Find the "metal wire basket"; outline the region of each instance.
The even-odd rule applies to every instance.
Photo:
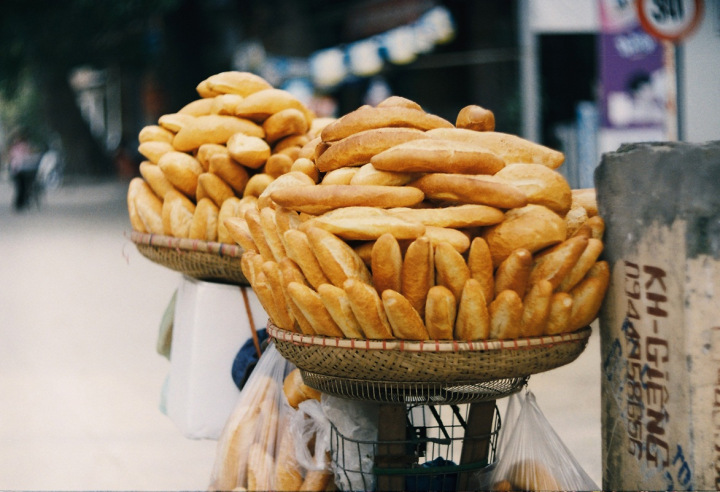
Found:
[[[508,396],[520,390],[528,381],[529,377],[506,378],[470,384],[448,384],[440,382],[408,382],[376,381],[323,375],[300,369],[305,384],[323,393],[347,399],[370,401],[385,403],[424,404],[455,404],[482,401],[491,401]]]
[[[480,432],[472,432],[469,416],[471,405],[413,406],[406,407],[406,420],[405,439],[391,440],[358,440],[344,435],[332,424],[330,432],[331,454],[335,470],[335,482],[342,490],[371,490],[440,491],[467,490],[473,479],[473,475],[495,461],[497,440],[501,425],[498,408],[492,403],[490,425]]]

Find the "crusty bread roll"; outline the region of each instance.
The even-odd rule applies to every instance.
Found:
[[[356,168],[357,172],[352,175],[349,184],[356,185],[373,185],[396,186],[402,186],[416,179],[417,173],[409,173],[389,171],[383,171],[376,169],[372,164],[368,163]]]
[[[167,192],[163,201],[162,214],[163,223],[165,234],[176,237],[185,238],[189,237],[196,206],[191,200],[177,190],[173,189]]]
[[[388,214],[382,209],[364,206],[339,208],[315,217],[304,223],[303,228],[311,226],[324,229],[346,240],[374,240],[387,233],[392,234],[397,240],[408,239],[415,239],[425,233],[426,228],[422,223],[408,221]]]
[[[561,217],[547,208],[540,205],[531,204],[527,206],[507,211],[504,221],[494,226],[490,226],[482,235],[487,242],[493,259],[493,264],[497,266],[513,251],[518,248],[525,248],[534,253],[547,247],[562,242],[566,237],[566,224]]]
[[[434,248],[429,238],[425,237],[420,237],[412,242],[408,247],[403,261],[401,293],[405,296],[423,319],[428,292],[435,283]]]
[[[274,181],[274,177],[265,173],[259,173],[251,176],[248,181],[243,192],[243,197],[253,196],[260,197],[267,187]]]
[[[582,236],[577,236],[566,240],[536,255],[535,260],[530,276],[530,282],[534,283],[542,279],[546,279],[550,281],[554,289],[558,287],[577,262],[588,244],[588,239]]]
[[[581,206],[586,210],[589,217],[597,216],[598,212],[597,203],[596,192],[595,188],[584,188],[582,189],[573,189],[571,192],[573,205],[574,204]]]
[[[436,277],[436,284],[445,286],[452,292],[456,299],[460,299],[466,282],[470,277],[470,271],[462,255],[447,242],[440,242],[435,248],[434,257]]]
[[[523,207],[528,203],[527,198],[522,191],[510,184],[494,182],[481,176],[462,174],[440,173],[431,173],[423,176],[409,185],[420,189],[429,199],[454,203],[478,204],[505,209]]]
[[[175,190],[175,188],[166,177],[162,170],[158,166],[147,161],[142,161],[139,166],[139,171],[142,178],[146,181],[153,191],[159,198],[163,199],[168,191]]]
[[[403,259],[401,249],[396,237],[389,233],[385,233],[374,242],[371,253],[371,268],[373,284],[380,295],[384,290],[389,289],[400,292],[402,287],[402,265]]]
[[[205,241],[213,242],[217,240],[217,225],[219,209],[215,203],[210,198],[204,198],[198,201],[193,216],[188,235],[189,239],[197,239]]]
[[[363,331],[352,310],[349,299],[345,290],[341,288],[328,283],[321,284],[317,289],[321,299],[328,312],[343,333],[344,337],[351,339],[361,339],[365,338]]]
[[[296,229],[291,229],[284,233],[284,237],[287,254],[298,266],[302,271],[309,284],[314,288],[318,289],[320,285],[330,282],[320,265],[314,253],[311,245],[306,233]]]
[[[395,338],[409,340],[427,340],[429,337],[428,332],[420,315],[403,295],[396,291],[391,289],[387,289],[383,291],[381,296],[385,312]]]
[[[498,267],[495,273],[495,296],[504,290],[514,290],[521,298],[524,297],[530,280],[530,276],[533,266],[533,257],[530,251],[524,248],[518,248],[510,253],[508,257],[504,259]]]
[[[546,280],[541,280],[530,287],[527,294],[523,299],[522,326],[520,333],[521,337],[530,337],[539,336],[543,334],[545,330],[550,312],[550,308],[553,290],[552,284]]]
[[[157,164],[162,155],[175,150],[172,144],[164,141],[146,141],[140,143],[138,147],[139,153],[145,157],[150,163]]]
[[[272,88],[271,84],[263,78],[250,72],[236,71],[228,71],[211,75],[202,82],[203,87],[197,90],[208,90],[213,94],[237,94],[241,96],[247,96],[258,91]]]
[[[348,278],[342,286],[347,295],[352,310],[367,339],[393,339],[392,329],[387,318],[382,300],[378,294],[374,287],[356,278]]]
[[[495,290],[494,267],[491,254],[487,243],[484,238],[478,236],[473,239],[469,250],[467,262],[471,277],[480,283],[483,294],[488,304],[494,299],[494,294]]]
[[[388,214],[413,222],[418,222],[428,226],[460,229],[493,225],[501,222],[504,218],[504,212],[497,208],[484,205],[466,204],[467,205],[450,206],[435,208],[395,208],[387,209]]]
[[[290,297],[313,327],[317,334],[332,337],[343,337],[343,333],[325,307],[319,294],[314,290],[306,285],[291,281],[288,285],[288,290]]]
[[[266,277],[277,309],[276,316],[276,324],[281,328],[290,331],[295,331],[295,320],[289,307],[290,301],[289,297],[286,293],[286,284],[284,280],[282,272],[278,263],[272,260],[270,261],[265,261],[262,266],[262,270]]]
[[[232,135],[239,133],[260,138],[264,137],[264,131],[260,126],[249,120],[232,116],[215,114],[211,114],[196,117],[178,130],[173,141],[175,149],[181,151],[193,151],[199,148],[203,143],[226,143]]]
[[[333,234],[318,227],[311,227],[306,230],[308,240],[322,270],[333,285],[341,287],[348,278],[354,278],[366,283],[371,283],[371,276],[365,264],[355,251],[345,242]]]
[[[188,114],[172,113],[162,115],[158,119],[158,125],[175,134],[182,128],[194,122],[195,116]]]
[[[579,283],[596,262],[601,254],[604,248],[602,241],[591,237],[588,240],[587,245],[571,270],[564,276],[557,288],[558,291],[566,292],[572,289],[578,283]]]
[[[267,118],[281,111],[291,108],[296,109],[302,112],[307,120],[310,121],[314,118],[314,114],[298,99],[294,95],[287,91],[280,89],[270,88],[255,92],[245,97],[235,108],[235,114],[240,117],[245,118],[260,123],[264,122]]]
[[[251,169],[258,169],[263,166],[271,154],[271,147],[261,136],[240,132],[230,135],[226,145],[230,155],[235,161]]]
[[[227,200],[235,196],[233,189],[221,178],[217,175],[209,172],[199,174],[198,178],[198,182],[195,195],[196,199],[209,198],[219,207]]]
[[[141,177],[136,177],[131,179],[128,186],[127,199],[127,204],[130,222],[133,230],[144,233],[148,232],[137,210],[137,205],[135,200],[143,187],[150,187]]]
[[[187,153],[175,151],[171,151],[166,153],[160,157],[157,164],[163,172],[168,180],[179,190],[189,197],[194,199],[197,188],[198,177],[204,170],[202,166],[197,159]]]
[[[207,115],[211,113],[214,102],[214,98],[201,98],[189,102],[179,109],[177,112],[181,114],[189,114],[195,116]]]
[[[504,167],[505,163],[500,157],[483,147],[471,143],[447,140],[424,138],[397,144],[373,156],[370,161],[376,169],[387,171],[422,173],[429,172],[467,174],[494,174]],[[332,150],[332,146],[324,155]]]
[[[488,307],[490,318],[490,331],[489,336],[493,339],[515,339],[519,337],[522,324],[522,317],[523,311],[522,300],[514,290],[505,290],[498,294]]]
[[[302,402],[310,399],[314,399],[320,401],[321,397],[321,393],[305,384],[302,378],[301,372],[299,368],[294,368],[285,378],[283,384],[283,391],[291,407],[298,408],[298,405]],[[286,489],[277,489],[281,491]]]
[[[380,208],[401,207],[410,207],[421,203],[425,195],[418,189],[413,187],[343,185],[319,185],[314,186],[280,189],[271,194],[272,200],[279,205],[290,209],[313,214],[321,214],[337,208],[356,206],[372,206]]]
[[[564,154],[560,152],[511,134],[492,131],[475,131],[463,128],[441,128],[428,130],[428,135],[434,138],[447,139],[465,142],[471,142],[484,147],[498,155],[507,163],[536,163],[545,165],[554,170],[564,163]]]
[[[272,144],[288,136],[305,134],[309,129],[309,123],[304,112],[294,108],[287,108],[271,115],[264,121],[262,125],[265,132],[265,138],[268,143]]]
[[[206,171],[210,170],[209,169],[210,164],[210,160],[214,155],[220,154],[225,156],[229,156],[229,153],[227,149],[226,145],[222,144],[206,143],[200,146],[195,153],[195,157],[201,164]]]
[[[573,205],[564,218],[567,230],[566,235],[568,238],[577,235],[585,235],[586,237],[590,237],[591,231],[589,227],[584,227],[588,219],[587,211],[584,207],[577,205]]]
[[[379,128],[373,128],[355,133],[335,142],[317,158],[316,163],[321,173],[344,167],[356,166],[370,162],[375,155],[409,141],[428,138],[423,131],[413,128],[402,128],[383,127]],[[389,171],[401,171],[401,169],[385,168]]]
[[[321,133],[322,140],[328,142],[337,141],[364,130],[387,127],[397,127],[414,128],[422,130],[428,130],[434,128],[452,128],[453,124],[438,116],[413,108],[402,106],[389,106],[373,107],[365,105],[343,116],[325,127]]]
[[[276,153],[270,155],[265,163],[264,172],[276,178],[290,171],[294,161],[290,156],[284,153]]]
[[[274,205],[272,198],[272,193],[276,190],[289,187],[310,186],[314,186],[315,183],[308,175],[298,171],[292,171],[278,177],[268,184],[258,197],[258,207],[261,208],[270,207]]]
[[[475,280],[471,278],[466,281],[459,298],[456,322],[455,320],[454,338],[458,340],[464,340],[468,341],[472,340],[487,339],[491,334],[491,325],[490,314],[488,306],[482,291],[482,286]]]
[[[429,338],[435,340],[452,340],[454,337],[454,330],[457,311],[457,302],[451,291],[442,285],[435,285],[429,289],[426,301],[425,314],[425,323]]]
[[[509,164],[495,174],[494,178],[511,184],[518,188],[527,196],[528,202],[545,206],[563,217],[570,209],[572,204],[572,197],[570,185],[561,173],[541,164]]]
[[[458,113],[456,120],[455,127],[477,131],[495,131],[495,118],[493,112],[487,109],[477,105],[469,105],[462,108]]]
[[[242,195],[249,180],[249,175],[246,169],[240,164],[233,160],[227,152],[223,153],[218,152],[210,157],[208,161],[208,171],[222,179],[227,185],[231,187],[235,194]]]
[[[300,172],[306,175],[311,178],[313,182],[317,184],[320,179],[320,175],[314,162],[307,158],[296,158],[293,162],[289,172]]]
[[[572,309],[568,326],[568,331],[574,331],[590,324],[597,316],[609,284],[610,274],[609,265],[607,261],[597,261],[588,272],[583,280],[579,283],[569,292],[573,299]]]
[[[174,133],[158,125],[146,125],[139,131],[138,138],[139,143],[142,143],[150,141],[159,141],[171,144],[174,137]]]
[[[553,335],[565,333],[569,331],[570,316],[572,312],[573,298],[571,294],[564,292],[554,292],[551,297],[549,312],[544,332],[545,335]]]

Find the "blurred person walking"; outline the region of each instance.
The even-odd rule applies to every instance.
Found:
[[[15,187],[14,208],[17,211],[21,211],[29,207],[33,197],[35,181],[40,161],[42,155],[34,146],[24,130],[19,130],[14,137],[9,147],[8,156],[9,171]]]

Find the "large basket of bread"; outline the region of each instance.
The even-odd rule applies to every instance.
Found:
[[[197,87],[202,97],[196,104],[217,109],[233,102],[227,118],[240,119],[244,126],[207,142],[217,127],[188,143],[182,134],[200,126],[203,116],[171,115],[175,131],[161,120],[159,128],[173,136],[171,143],[160,144],[168,151],[141,169],[144,178],[130,184],[137,214],[142,218],[141,196],[155,195],[153,226],[142,220],[143,233],[158,230],[179,237],[210,215],[227,240],[241,247],[240,268],[270,317],[269,331],[281,353],[305,371],[339,377],[378,377],[409,377],[421,375],[431,359],[437,359],[424,377],[444,381],[462,366],[461,379],[525,376],[571,362],[583,351],[590,331],[587,327],[597,316],[609,281],[609,266],[602,258],[604,222],[597,214],[594,189],[573,190],[558,169],[565,161],[562,153],[514,135],[495,131],[493,112],[473,104],[459,110],[455,123],[428,112],[415,102],[394,95],[374,106],[365,105],[338,118],[316,118],[288,93],[254,83],[256,78],[244,73],[230,72],[211,77]],[[391,375],[378,371],[373,356],[408,356]],[[305,118],[287,137],[270,129],[291,114]],[[219,164],[245,170],[245,188],[233,188]],[[174,186],[162,193],[152,181],[151,171]],[[214,198],[215,183],[226,181],[224,198]],[[255,144],[265,150],[263,156],[250,159]],[[193,178],[182,191],[180,175]],[[191,160],[194,171],[188,174],[184,162]],[[234,212],[222,213],[230,199]],[[299,142],[288,151],[283,142]]]

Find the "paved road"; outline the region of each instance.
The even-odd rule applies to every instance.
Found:
[[[161,390],[169,369],[169,362],[155,352],[159,321],[181,276],[143,258],[126,236],[130,230],[125,207],[126,182],[68,185],[50,193],[41,209],[17,215],[11,211],[11,187],[0,180],[0,405],[0,490],[203,490],[208,486],[216,441],[187,439],[159,409]],[[601,473],[599,341],[596,329],[585,352],[571,365],[532,377],[529,383],[549,421],[587,472],[600,486]]]

